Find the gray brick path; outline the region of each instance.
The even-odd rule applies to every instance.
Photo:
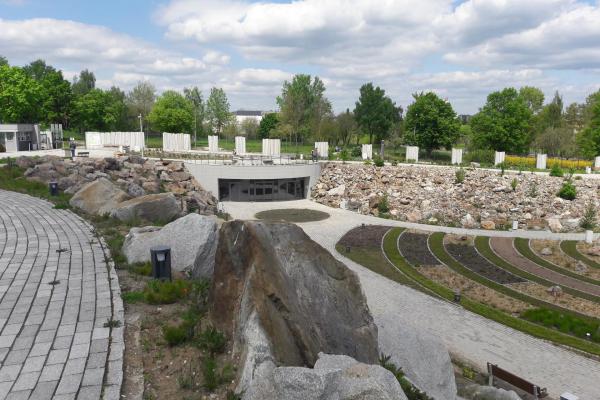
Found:
[[[29,399],[33,400],[66,398],[77,399],[118,399],[122,380],[123,340],[123,309],[117,277],[112,262],[106,263],[103,242],[94,236],[92,226],[70,211],[56,209],[46,201],[21,194],[0,190],[0,399]],[[109,319],[122,322],[119,326],[110,328],[104,326]]]

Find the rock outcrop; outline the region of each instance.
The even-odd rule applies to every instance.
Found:
[[[218,227],[216,216],[203,216],[196,214],[189,214],[161,227],[150,226],[138,228],[132,228],[126,237],[123,246],[123,252],[130,264],[150,261],[150,248],[159,245],[165,245],[171,247],[171,267],[175,270],[189,272],[193,278],[211,278],[214,267],[214,259],[217,245]]]
[[[461,393],[466,399],[471,400],[522,400],[514,391],[508,391],[500,388],[496,388],[492,386],[470,385],[464,389],[464,393]]]
[[[350,357],[341,355],[328,355],[321,353],[313,369],[298,367],[279,367],[272,369],[266,380],[259,382],[255,385],[250,387],[243,397],[244,400],[317,400],[326,399],[349,400],[403,400],[407,399],[394,375],[389,371],[378,365],[371,365],[360,363]]]
[[[557,231],[579,231],[579,221],[589,203],[600,204],[600,185],[596,179],[572,180],[577,190],[577,198],[571,202],[556,196],[564,181],[560,178],[526,173],[520,175],[508,174],[502,176],[496,171],[467,169],[463,183],[456,183],[455,168],[402,165],[378,167],[365,165],[330,163],[322,169],[320,178],[310,193],[315,201],[328,206],[344,208],[363,214],[379,215],[378,200],[387,195],[390,217],[405,221],[426,223],[434,219],[438,224],[489,229],[505,229],[510,227],[515,220],[519,222],[520,228],[549,229]],[[519,182],[514,192],[511,185],[513,178]]]
[[[70,200],[70,205],[92,215],[104,215],[108,214],[120,203],[129,199],[128,195],[107,179],[101,178],[83,186]]]
[[[135,198],[119,203],[111,210],[111,216],[122,221],[131,221],[137,219],[153,222],[168,222],[180,216],[182,212],[180,205],[173,193],[162,193],[143,196]]]
[[[378,361],[377,329],[371,316],[357,276],[319,245],[311,240],[299,227],[293,224],[261,221],[234,221],[223,224],[220,231],[211,296],[211,317],[220,328],[233,335],[234,347],[242,362],[239,390],[244,392],[253,384],[259,384],[269,377],[273,368],[280,366],[314,367],[320,352],[347,355],[361,362],[372,364]]]

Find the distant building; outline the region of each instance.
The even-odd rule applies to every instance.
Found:
[[[458,117],[462,124],[466,124],[469,123],[469,122],[472,117],[472,115],[471,115],[461,114],[463,115],[459,115]]]
[[[35,124],[0,124],[0,149],[3,147],[6,152],[27,151],[40,149],[41,139],[40,134],[39,125]]]
[[[257,123],[260,123],[265,112],[261,111],[245,110],[238,110],[233,113],[235,116],[237,124],[240,125],[246,120],[250,119],[254,119]]]

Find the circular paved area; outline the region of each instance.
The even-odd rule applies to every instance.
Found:
[[[488,361],[499,365],[535,383],[547,388],[551,396],[558,398],[561,393],[568,391],[578,395],[580,399],[600,399],[600,386],[597,381],[600,376],[600,361],[585,357],[482,317],[462,308],[402,285],[376,274],[344,257],[335,250],[335,245],[346,232],[362,223],[419,228],[418,224],[403,223],[362,215],[344,210],[330,208],[307,200],[271,203],[225,203],[225,210],[235,218],[252,219],[257,212],[273,208],[311,208],[329,212],[332,216],[324,221],[297,224],[315,241],[324,247],[358,274],[371,312],[379,329],[380,338],[401,334],[405,324],[436,335],[442,340],[451,353],[469,361],[484,371]],[[421,226],[429,229],[462,234],[484,234],[505,237],[509,235],[540,238],[564,239],[574,235],[534,231],[483,231],[431,226]]]
[[[49,202],[21,194],[0,190],[0,399],[118,399],[122,380],[123,330],[123,310],[117,279],[113,267],[107,268],[103,246],[94,235],[92,227],[70,211],[56,210]],[[119,322],[117,327],[106,323],[110,320]]]

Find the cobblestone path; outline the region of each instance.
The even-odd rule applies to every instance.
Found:
[[[21,194],[0,190],[0,399],[118,399],[122,380],[123,340],[123,308],[117,279],[113,268],[107,268],[103,247],[94,234],[91,226],[72,212],[64,210],[56,210],[49,202]]]

